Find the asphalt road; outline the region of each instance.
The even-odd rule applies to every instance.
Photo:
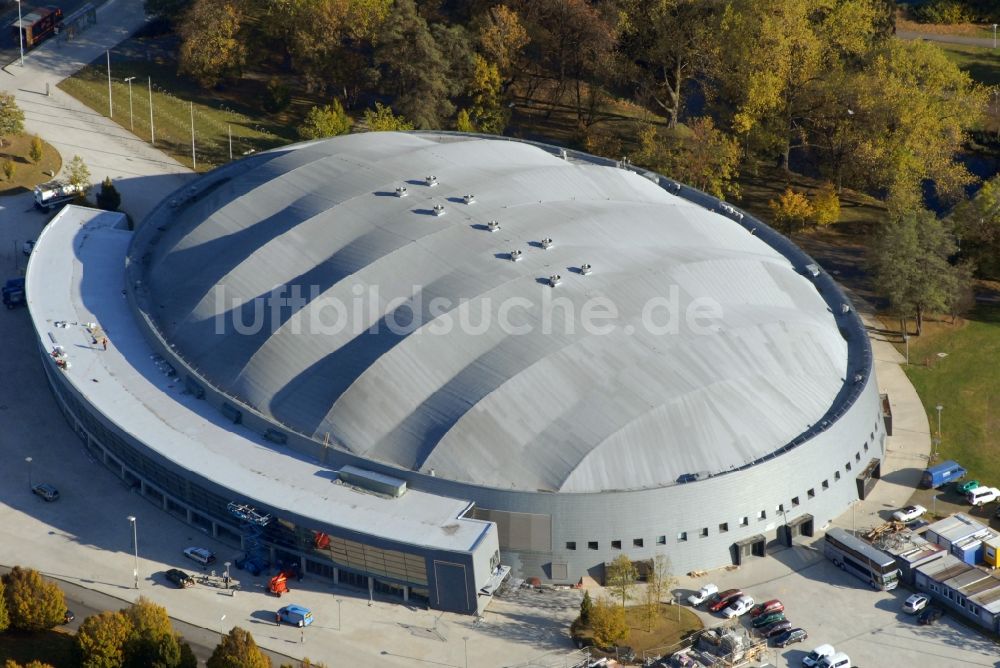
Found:
[[[18,59],[20,54],[20,46],[17,34],[11,26],[18,18],[17,6],[11,3],[11,9],[0,14],[0,65],[7,65]],[[21,10],[23,16],[28,14],[34,7],[39,6],[55,5],[62,9],[64,16],[69,16],[83,5],[87,4],[87,0],[58,0],[54,2],[50,0],[38,0],[34,2],[25,2]],[[93,0],[92,4],[99,7],[103,2],[103,0]],[[30,50],[25,50],[26,57],[30,57]]]
[[[128,606],[127,602],[97,591],[57,579],[47,577],[46,579],[55,582],[63,590],[68,609],[76,616],[72,622],[59,627],[75,633],[85,618],[102,612],[118,610]],[[200,665],[204,665],[221,638],[219,633],[189,624],[171,617],[174,630],[179,633],[190,646]],[[297,661],[291,657],[261,648],[271,660],[274,668],[284,663],[296,665]],[[10,566],[0,566],[0,573],[7,574],[10,570]]]

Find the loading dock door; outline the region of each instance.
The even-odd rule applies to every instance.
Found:
[[[734,565],[741,565],[745,561],[751,557],[760,557],[765,556],[766,550],[766,539],[764,535],[760,534],[735,542],[730,550]]]
[[[856,481],[859,499],[864,500],[874,487],[876,482],[881,476],[881,461],[877,458],[873,458],[862,472],[858,474]]]
[[[795,537],[802,536],[812,537],[814,533],[814,517],[810,514],[805,514],[789,521],[778,528],[778,538],[785,546],[792,547]]]

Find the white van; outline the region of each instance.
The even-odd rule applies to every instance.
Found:
[[[819,668],[852,668],[852,664],[848,655],[842,652],[838,652],[830,656],[825,657],[818,663]]]
[[[836,653],[834,647],[828,644],[824,644],[815,648],[807,655],[802,660],[802,665],[808,668],[816,668],[824,658],[832,656]]]
[[[968,492],[966,496],[968,502],[974,506],[982,506],[995,500],[1000,496],[1000,492],[997,488],[982,486]]]

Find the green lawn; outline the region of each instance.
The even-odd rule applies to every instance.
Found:
[[[112,60],[112,119],[144,141],[150,140],[150,80],[152,84],[153,121],[156,145],[187,166],[192,166],[191,131],[193,114],[197,163],[197,171],[205,171],[229,161],[230,131],[232,135],[233,158],[286,144],[296,139],[294,125],[282,122],[281,117],[272,117],[238,105],[227,97],[213,91],[205,91],[176,76],[175,65],[137,59]],[[62,89],[102,115],[109,115],[107,70],[103,58],[84,68],[58,85]],[[124,80],[133,76],[130,114],[129,86]],[[258,95],[246,99],[259,99]]]
[[[970,477],[995,486],[1000,484],[1000,338],[1000,307],[979,307],[962,325],[931,324],[927,335],[910,339],[910,366],[907,372],[927,411],[932,433],[937,431],[936,405],[942,405],[940,459],[955,459],[969,470]],[[937,353],[947,353],[944,358]]]
[[[945,52],[947,56],[963,70],[969,73],[974,80],[987,85],[1000,85],[1000,51],[989,48],[947,43],[934,43]]]

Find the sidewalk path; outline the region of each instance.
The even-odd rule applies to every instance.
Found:
[[[14,94],[25,115],[25,128],[28,133],[37,134],[54,146],[62,154],[64,167],[76,155],[81,155],[96,185],[110,175],[122,197],[122,207],[138,224],[155,204],[190,179],[192,171],[102,115],[88,108],[56,87],[57,83],[100,56],[140,28],[146,21],[142,2],[135,0],[111,0],[98,9],[98,22],[69,42],[52,39],[26,54],[23,68],[15,61],[0,71],[0,87]]]
[[[992,37],[981,38],[957,35],[917,32],[919,31],[905,31],[901,30],[896,32],[896,37],[905,40],[925,40],[946,43],[966,45],[990,48],[994,48],[994,41]]]

